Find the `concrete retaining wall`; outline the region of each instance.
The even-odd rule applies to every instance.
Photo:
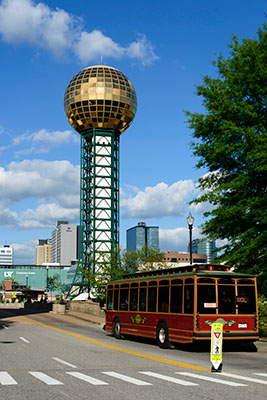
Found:
[[[0,308],[6,308],[10,309],[12,308],[16,309],[20,308],[24,308],[24,304],[23,302],[19,303],[15,302],[16,303],[0,303]]]
[[[90,300],[86,301],[71,301],[69,306],[69,310],[71,311],[75,311],[82,312],[99,316],[103,316],[105,315],[104,310],[101,309],[99,304],[94,302]]]

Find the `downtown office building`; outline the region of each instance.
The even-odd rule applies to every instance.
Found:
[[[216,248],[216,241],[213,239],[194,239],[192,242],[192,253],[198,254],[202,254],[206,255],[207,259],[207,263],[211,263],[210,262],[217,257]]]
[[[66,221],[57,221],[56,229],[52,231],[51,250],[51,263],[57,263],[60,265],[71,265],[73,262],[78,260],[79,242],[79,226],[70,224]]]
[[[148,226],[143,222],[139,222],[138,225],[127,230],[126,237],[126,244],[127,250],[138,250],[142,249],[145,245],[148,247],[159,248],[159,227],[155,226]]]
[[[12,265],[13,263],[13,248],[9,245],[2,245],[4,246],[0,246],[0,265]]]

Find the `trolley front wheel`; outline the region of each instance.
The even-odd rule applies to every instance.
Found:
[[[121,326],[120,322],[118,318],[116,318],[114,322],[113,328],[113,332],[116,339],[121,339]]]

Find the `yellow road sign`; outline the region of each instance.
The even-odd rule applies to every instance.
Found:
[[[222,362],[222,352],[223,332],[223,324],[221,323],[216,323],[216,322],[212,324],[211,333],[211,348],[210,359],[213,366],[216,371],[219,367]]]

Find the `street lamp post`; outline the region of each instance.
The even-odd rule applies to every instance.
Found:
[[[46,273],[47,271],[46,278],[46,288],[48,294],[48,275],[49,267],[47,264],[46,269]]]
[[[194,218],[191,213],[192,212],[190,212],[187,218],[187,222],[189,230],[189,240],[190,256],[190,265],[192,265],[192,231],[194,222]]]
[[[28,288],[28,281],[29,277],[27,273],[26,278],[26,288]]]

